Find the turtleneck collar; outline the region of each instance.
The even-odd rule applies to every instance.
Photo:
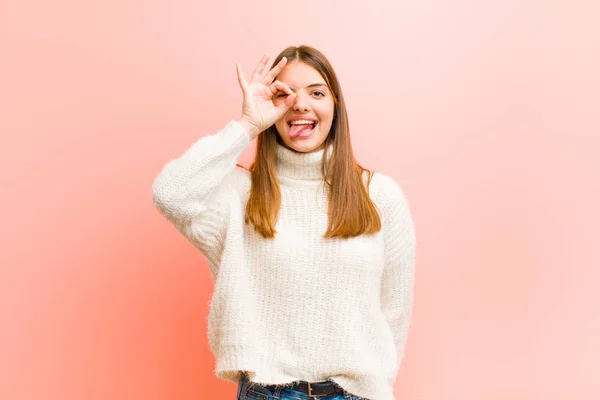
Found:
[[[291,150],[278,143],[276,148],[277,162],[277,172],[280,177],[305,180],[323,180],[322,170],[321,172],[322,159],[325,153],[324,149],[308,153],[302,153]],[[330,157],[334,146],[329,146],[328,153]]]

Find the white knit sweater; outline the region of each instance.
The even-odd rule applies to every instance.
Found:
[[[393,179],[379,173],[375,173],[369,188],[371,197],[381,212],[383,229],[378,233],[349,239],[323,239],[327,224],[327,200],[319,166],[324,152],[297,153],[278,145],[277,170],[282,198],[276,237],[265,240],[244,222],[245,205],[251,188],[249,172],[236,166],[238,158],[251,141],[247,131],[237,121],[230,121],[221,131],[200,139],[178,158],[167,163],[153,184],[153,198],[158,208],[207,258],[214,286],[208,319],[209,344],[216,359],[215,375],[237,384],[241,371],[247,371],[252,382],[286,386],[296,380],[315,381],[330,378],[351,394],[373,400],[394,400],[393,386],[404,350],[412,306],[416,240],[414,226],[403,192]]]

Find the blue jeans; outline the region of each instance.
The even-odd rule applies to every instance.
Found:
[[[321,400],[369,400],[351,394],[345,391],[326,396],[314,397],[309,397],[307,393],[291,389],[286,387],[268,388],[254,382],[250,383],[245,374],[243,374],[238,384],[237,400]]]

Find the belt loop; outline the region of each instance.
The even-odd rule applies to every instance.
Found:
[[[242,372],[238,381],[238,400],[241,399],[245,398],[245,389],[246,383],[244,373]]]
[[[280,387],[276,387],[272,392],[273,396],[273,400],[279,400],[281,395],[281,392],[282,388]]]

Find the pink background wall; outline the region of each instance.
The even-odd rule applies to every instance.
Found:
[[[597,1],[310,1],[306,2],[226,1],[12,1],[0,2],[0,202],[0,400],[234,399],[236,387],[215,378],[206,336],[206,319],[212,286],[204,258],[156,212],[151,202],[151,184],[162,165],[204,134],[215,131],[240,113],[241,95],[234,69],[239,60],[248,75],[265,50],[274,55],[288,45],[310,44],[322,50],[336,67],[346,97],[357,156],[363,164],[396,177],[409,196],[420,239],[414,320],[396,391],[400,400],[600,399],[599,233],[600,217],[600,33]],[[253,154],[250,148],[241,161],[247,163]]]

